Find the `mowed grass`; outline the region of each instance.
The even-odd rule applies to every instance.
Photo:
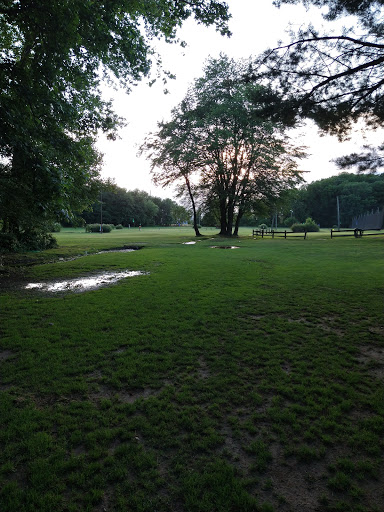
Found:
[[[10,289],[8,272],[0,296],[0,385],[1,397],[0,508],[1,512],[46,511],[168,511],[205,512],[336,511],[383,512],[384,495],[384,380],[383,295],[384,237],[330,239],[329,231],[309,235],[309,239],[252,239],[250,229],[243,228],[237,241],[214,238],[215,230],[203,230],[203,238],[194,245],[182,245],[193,238],[191,229],[149,229],[116,231],[102,235],[67,229],[57,235],[60,248],[31,256],[42,262],[79,254],[87,255],[74,260],[24,267],[24,282],[76,277],[108,270],[143,270],[149,274],[123,280],[112,286],[86,292],[49,295],[21,289],[19,281]],[[94,254],[99,250],[127,245],[143,247],[136,252]],[[240,249],[211,249],[211,245],[233,245]]]

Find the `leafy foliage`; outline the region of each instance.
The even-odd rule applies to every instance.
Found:
[[[294,212],[295,216],[304,221],[307,216],[314,218],[323,227],[330,227],[337,224],[337,196],[339,196],[341,225],[348,228],[353,217],[378,208],[382,208],[384,204],[384,174],[376,175],[357,175],[349,173],[342,173],[336,176],[316,181],[303,187],[295,193],[290,206]]]
[[[306,219],[305,223],[299,224],[292,224],[290,229],[294,232],[318,232],[320,228],[319,227],[312,218],[310,218],[310,217]]]
[[[114,225],[110,224],[87,224],[85,228],[87,232],[91,233],[95,233],[100,232],[107,233],[111,232],[114,228]]]
[[[337,33],[333,32],[332,25],[328,23],[324,33],[311,25],[295,33],[291,31],[291,42],[266,51],[257,62],[255,69],[261,64],[265,65],[263,75],[277,82],[279,90],[284,92],[288,109],[296,109],[299,115],[313,119],[322,129],[342,136],[358,118],[362,118],[371,126],[383,125],[384,119],[383,85],[384,47],[382,43],[383,24],[380,7],[383,2],[375,0],[360,2],[353,0],[278,0],[275,4],[292,3],[302,3],[308,7],[312,5],[322,8],[323,16],[328,22],[350,15],[347,19],[349,26]]]
[[[301,181],[296,159],[303,156],[301,151],[291,146],[284,133],[285,125],[271,115],[267,116],[267,89],[243,80],[249,63],[242,61],[237,62],[222,54],[218,59],[208,59],[203,76],[194,82],[181,103],[173,110],[171,122],[159,123],[159,131],[147,139],[142,148],[150,157],[155,181],[166,185],[179,181],[185,185],[192,202],[197,193],[207,210],[215,208],[219,211],[221,235],[230,236],[237,233],[240,221],[244,214],[259,209],[261,204],[276,201],[283,192]]]
[[[186,210],[171,199],[164,199],[150,196],[147,192],[138,190],[128,191],[110,182],[103,185],[103,190],[99,200],[92,205],[91,211],[85,211],[81,214],[87,223],[99,223],[101,215],[106,223],[110,223],[116,225],[120,224],[125,227],[142,225],[143,226],[153,225],[164,226],[179,222],[189,221],[190,215]]]
[[[213,0],[194,0],[182,3],[168,0],[150,0],[143,2],[120,0],[95,2],[91,0],[72,0],[68,3],[57,0],[25,0],[21,2],[6,0],[0,4],[0,158],[0,216],[3,233],[13,233],[16,238],[36,231],[43,232],[46,221],[69,217],[73,211],[79,211],[94,201],[100,158],[94,146],[95,135],[101,131],[114,139],[116,130],[123,122],[112,112],[111,104],[102,98],[100,88],[101,79],[114,80],[127,89],[143,77],[148,75],[156,57],[151,45],[152,39],[162,37],[169,42],[176,41],[176,30],[190,15],[205,25],[214,25],[223,34],[229,34],[227,24],[229,17],[226,4]],[[157,57],[157,65],[161,69],[161,62]]]
[[[384,167],[384,143],[376,148],[368,145],[364,145],[360,153],[354,153],[335,159],[335,162],[340,169],[344,169],[357,168],[357,172],[361,173],[367,171],[373,173]]]

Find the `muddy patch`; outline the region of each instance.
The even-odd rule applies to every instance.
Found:
[[[29,283],[22,287],[26,290],[33,290],[47,293],[70,292],[75,292],[79,293],[104,287],[109,286],[116,283],[122,279],[144,275],[148,275],[148,272],[138,271],[127,271],[113,272],[104,272],[100,274],[84,277],[65,280],[46,282]]]
[[[0,362],[2,362],[15,357],[16,355],[13,351],[9,350],[0,350]]]
[[[199,365],[198,370],[197,368],[198,373],[198,377],[201,379],[206,379],[210,377],[210,370],[208,365],[204,359],[203,357],[200,357],[198,361]]]
[[[360,348],[361,352],[357,358],[358,361],[366,367],[369,373],[380,380],[384,380],[384,347],[364,346]]]
[[[161,393],[163,389],[146,388],[142,389],[124,390],[117,390],[107,385],[100,384],[97,391],[92,392],[88,395],[90,400],[94,402],[98,402],[102,400],[110,400],[117,399],[119,402],[132,404],[141,399],[147,399],[151,397],[155,397]]]
[[[294,323],[304,325],[308,327],[312,327],[319,328],[324,331],[329,333],[334,334],[340,337],[344,336],[344,331],[338,327],[336,323],[337,319],[334,317],[326,317],[318,319],[311,321],[305,318],[301,317],[296,319],[289,318],[287,319],[288,323]]]

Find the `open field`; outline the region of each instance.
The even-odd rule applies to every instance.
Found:
[[[241,228],[239,239],[229,241],[215,237],[216,229],[203,229],[203,238],[194,245],[182,245],[194,239],[191,228],[145,229],[118,230],[104,234],[87,234],[82,230],[65,230],[57,234],[60,248],[13,258],[11,267],[0,267],[0,511],[5,512],[112,512],[310,512],[321,511],[384,512],[384,499],[384,236],[330,240],[329,230],[309,234],[309,239],[251,239],[252,228]],[[140,270],[148,274],[121,280],[112,286],[81,293],[47,293],[22,289],[25,283],[74,278],[100,271]],[[142,248],[130,253],[94,253],[127,245]],[[210,247],[232,244],[240,248],[219,250]],[[67,256],[84,256],[66,261]]]

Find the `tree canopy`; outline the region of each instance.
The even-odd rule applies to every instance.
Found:
[[[257,60],[255,67],[256,81],[262,76],[275,81],[287,101],[286,105],[288,110],[295,110],[300,116],[313,119],[321,129],[342,137],[351,127],[356,120],[363,119],[372,127],[384,125],[383,75],[384,65],[384,44],[382,38],[384,27],[381,13],[382,1],[378,0],[278,0],[274,3],[279,6],[284,3],[302,3],[308,7],[312,5],[322,9],[324,20],[331,22],[349,15],[345,20],[348,25],[338,32],[333,32],[331,24],[326,24],[325,32],[311,25],[296,32],[291,32],[291,42],[268,50]]]
[[[153,225],[162,226],[167,226],[190,220],[190,213],[171,199],[163,199],[151,196],[147,192],[136,189],[128,191],[108,181],[102,185],[99,198],[92,206],[92,210],[82,212],[80,216],[86,223],[90,224],[95,223],[100,223],[102,214],[103,223],[118,225],[120,224],[126,227],[149,226]]]
[[[302,156],[302,152],[291,146],[288,137],[284,134],[285,124],[276,120],[275,115],[266,116],[269,90],[243,79],[250,63],[243,61],[236,61],[222,55],[217,59],[209,59],[204,70],[204,75],[191,86],[182,102],[173,110],[171,121],[159,123],[159,131],[148,138],[143,146],[151,161],[155,180],[165,185],[181,180],[186,186],[190,195],[189,183],[193,183],[205,204],[218,209],[220,220],[220,234],[227,236],[236,235],[242,215],[268,202],[276,201],[284,190],[293,186],[301,181],[296,159]]]
[[[353,217],[381,208],[384,204],[384,174],[374,175],[358,175],[344,172],[336,176],[315,181],[294,192],[286,210],[287,216],[291,210],[295,218],[303,222],[307,217],[311,217],[323,227],[332,227],[337,224],[337,197],[339,197],[341,223],[342,227],[349,227]]]
[[[101,159],[94,147],[96,134],[103,131],[113,138],[121,120],[112,111],[110,103],[101,98],[100,85],[103,79],[117,80],[126,90],[143,77],[149,76],[151,67],[162,66],[152,47],[152,39],[163,37],[168,42],[177,41],[176,30],[189,16],[206,25],[214,24],[222,34],[229,34],[227,23],[229,17],[227,5],[223,2],[214,0],[192,0],[187,2],[174,0],[112,0],[95,2],[91,0],[5,0],[0,3],[0,214],[2,232],[22,240],[37,228],[43,230],[45,221],[60,216],[68,217],[73,210],[90,203],[94,197],[93,183],[98,174]]]

